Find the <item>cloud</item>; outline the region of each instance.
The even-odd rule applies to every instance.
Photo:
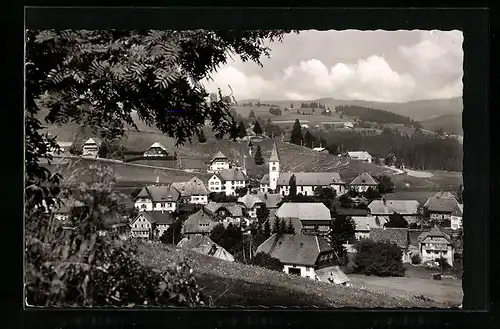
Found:
[[[364,32],[351,30],[346,32],[336,31],[309,31],[296,35],[292,35],[281,44],[271,45],[271,59],[263,60],[264,68],[250,62],[244,63],[238,59],[230,62],[213,75],[214,81],[205,82],[207,89],[213,93],[219,87],[225,92],[230,93],[227,84],[231,86],[237,99],[258,98],[262,100],[277,100],[281,99],[302,100],[330,97],[337,99],[351,99],[386,102],[401,102],[422,99],[458,97],[462,95],[463,57],[462,44],[464,35],[459,31],[402,31],[390,32],[378,31]]]

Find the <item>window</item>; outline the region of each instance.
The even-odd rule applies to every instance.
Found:
[[[306,192],[305,190],[304,195],[307,196],[307,191]]]
[[[276,167],[273,166],[272,169],[272,171],[276,171]]]
[[[143,204],[142,203],[141,208],[146,208],[146,206],[147,205]]]
[[[165,207],[165,203],[161,203],[161,206],[162,208]]]
[[[298,268],[289,268],[288,271],[289,274],[296,275],[300,276],[301,274],[301,270]]]

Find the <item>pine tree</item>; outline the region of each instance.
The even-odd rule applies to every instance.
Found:
[[[230,138],[233,140],[237,140],[235,139],[239,137],[239,132],[238,127],[234,121],[230,128],[229,132],[230,134]]]
[[[286,231],[286,233],[291,234],[296,234],[295,229],[292,223],[291,219],[289,219],[288,225]]]
[[[270,237],[271,233],[271,229],[270,225],[269,220],[266,220],[264,224],[263,231],[264,234],[266,238]]]
[[[261,126],[258,120],[256,121],[255,122],[253,130],[255,134],[260,135],[263,133],[262,127]]]
[[[295,175],[293,175],[290,177],[289,184],[289,196],[296,196],[297,192],[296,179]]]
[[[198,140],[200,143],[204,143],[208,140],[206,138],[203,130],[201,130],[198,134]]]
[[[275,233],[279,234],[280,228],[280,220],[279,218],[275,218],[274,223],[273,221],[272,233],[275,234]]]
[[[301,145],[301,142],[303,138],[301,125],[298,119],[297,118],[293,126],[290,139],[291,143],[298,145]]]
[[[238,128],[238,137],[240,138],[244,138],[247,134],[245,125],[243,121],[240,121]]]
[[[260,144],[257,148],[254,159],[256,165],[260,165],[264,164],[264,160],[262,156],[262,152],[260,146]]]

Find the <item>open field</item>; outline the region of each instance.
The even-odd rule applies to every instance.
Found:
[[[184,258],[193,269],[198,284],[202,287],[204,292],[211,296],[214,301],[215,306],[234,306],[243,305],[247,307],[263,306],[342,307],[359,307],[363,308],[378,307],[441,307],[441,303],[420,300],[413,297],[414,293],[406,295],[393,296],[389,294],[376,292],[355,287],[346,287],[311,280],[306,278],[291,276],[284,273],[238,263],[225,261],[158,243],[140,243],[137,258],[144,264],[159,269],[163,269],[174,261]]]

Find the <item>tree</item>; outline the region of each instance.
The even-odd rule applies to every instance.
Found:
[[[381,194],[392,193],[394,190],[394,186],[395,186],[390,177],[386,175],[382,175],[377,177],[376,178],[379,183],[378,185],[378,189]]]
[[[206,143],[207,139],[206,138],[203,130],[201,130],[198,134],[198,139],[199,143]]]
[[[383,242],[375,242],[369,239],[362,239],[355,245],[356,251],[354,272],[369,275],[374,275],[382,277],[397,276],[404,276],[405,270],[402,261],[402,250],[397,245]]]
[[[229,135],[231,140],[235,141],[239,136],[239,131],[238,127],[234,121],[231,125],[231,127],[229,129]]]
[[[346,208],[351,208],[352,202],[353,201],[349,198],[348,194],[344,194],[339,197],[339,201],[341,205],[341,207]]]
[[[220,224],[215,225],[211,232],[210,233],[210,239],[215,243],[222,246],[223,241],[225,236],[224,237],[225,232],[225,228],[223,224],[219,223]]]
[[[256,118],[255,117],[255,113],[252,109],[249,115],[249,118],[252,119]]]
[[[294,174],[293,173],[289,180],[289,196],[291,196],[293,197],[297,195],[297,191],[296,178]]]
[[[254,158],[255,164],[258,165],[263,165],[264,163],[264,158],[262,156],[262,152],[260,146],[260,144],[257,148]]]
[[[81,145],[79,145],[75,142],[70,146],[69,150],[68,150],[70,154],[75,156],[79,156],[83,154],[83,151]]]
[[[245,186],[246,187],[239,187],[235,189],[235,193],[239,196],[237,197],[242,197],[246,195],[248,192],[249,191],[249,187]]]
[[[240,138],[244,138],[247,134],[245,125],[243,121],[240,121],[238,127],[238,137]]]
[[[266,237],[270,237],[271,235],[271,228],[270,224],[269,219],[266,219],[265,224],[264,222],[263,232]]]
[[[378,190],[374,189],[371,187],[369,187],[366,192],[363,193],[364,197],[365,197],[369,200],[373,200],[381,198],[381,196],[382,196]]]
[[[351,216],[337,215],[332,221],[332,230],[330,234],[331,238],[343,244],[350,243],[354,241],[356,225]]]
[[[182,238],[181,232],[182,228],[182,220],[178,217],[173,224],[169,226],[167,230],[160,236],[160,241],[166,244],[172,244],[177,245]]]
[[[284,266],[279,259],[271,257],[269,254],[263,252],[259,252],[248,262],[249,264],[261,267],[280,272],[283,271]]]
[[[255,122],[253,130],[256,135],[261,135],[263,132],[262,128],[259,122],[260,121],[255,121]]]
[[[385,225],[385,227],[392,228],[408,228],[408,223],[404,218],[403,216],[395,212],[394,214],[389,215],[389,220]]]
[[[290,142],[297,145],[301,145],[303,139],[302,130],[300,123],[298,119],[297,118],[293,126],[291,134]]]
[[[285,230],[286,233],[289,234],[295,234],[296,232],[293,224],[292,223],[291,219],[289,219],[288,224]]]
[[[26,199],[28,206],[41,204],[42,200],[52,203],[52,197],[57,195],[61,176],[52,174],[47,168],[39,165],[39,159],[50,159],[49,149],[58,147],[54,138],[43,132],[38,113],[42,109],[48,109],[45,121],[49,124],[66,124],[72,121],[81,126],[89,126],[95,131],[100,130],[103,136],[113,137],[124,134],[126,124],[135,126],[132,115],[134,109],[141,121],[154,125],[165,134],[176,139],[179,146],[189,140],[210,120],[217,138],[221,138],[228,132],[233,120],[230,114],[230,102],[227,97],[221,97],[216,101],[210,101],[204,86],[198,82],[214,71],[218,65],[225,62],[231,52],[238,55],[245,61],[251,60],[260,64],[261,55],[269,56],[269,49],[262,40],[280,41],[287,31],[278,30],[222,31],[195,30],[189,31],[115,30],[27,30],[26,36],[25,137]]]
[[[313,148],[315,143],[316,139],[310,132],[308,129],[304,135],[304,146],[311,148]]]
[[[270,212],[270,211],[265,204],[262,204],[258,209],[257,207],[256,213],[259,225],[265,224],[265,223],[269,216]]]

